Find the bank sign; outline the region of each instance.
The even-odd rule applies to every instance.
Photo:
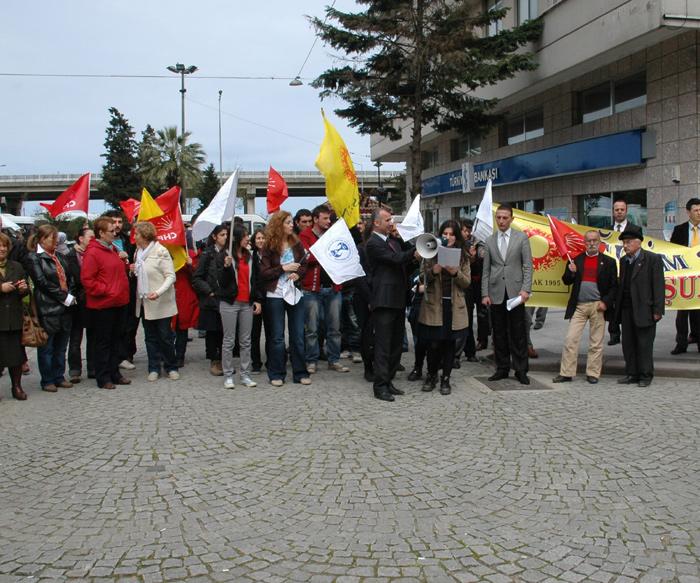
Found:
[[[580,141],[498,160],[474,165],[472,169],[473,188],[483,188],[490,178],[495,186],[607,169],[638,165],[643,162],[642,149],[642,130],[635,130]]]

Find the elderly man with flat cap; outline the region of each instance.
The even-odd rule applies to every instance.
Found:
[[[623,354],[625,362],[626,376],[618,380],[618,384],[637,384],[641,387],[649,387],[653,378],[653,347],[656,331],[656,325],[664,313],[664,274],[661,256],[642,249],[643,234],[638,227],[628,229],[621,234],[625,255],[620,258],[619,282],[615,307],[615,320],[621,324]]]

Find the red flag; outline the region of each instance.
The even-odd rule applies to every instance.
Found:
[[[47,209],[50,216],[54,218],[64,213],[70,212],[75,213],[83,213],[87,217],[89,199],[90,179],[90,173],[87,173],[82,176],[66,190],[60,194],[54,203],[40,203],[40,205]]]
[[[136,219],[138,215],[140,208],[140,201],[134,198],[130,198],[126,200],[119,203],[129,223],[133,223]]]
[[[180,198],[181,190],[179,186],[174,186],[156,198],[155,201],[164,214],[149,220],[156,227],[158,241],[163,244],[186,246],[185,230],[180,209]]]
[[[278,211],[281,205],[288,197],[288,188],[286,182],[280,174],[270,166],[268,178],[267,199],[267,209],[268,213],[273,213]]]
[[[561,257],[567,257],[571,262],[572,256],[575,257],[585,250],[585,246],[584,237],[578,232],[565,223],[549,215],[547,215],[553,240]]]

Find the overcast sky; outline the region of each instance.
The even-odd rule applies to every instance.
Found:
[[[287,80],[218,80],[197,78],[207,76],[295,77],[314,41],[314,33],[305,15],[322,15],[328,2],[305,0],[234,1],[230,0],[59,0],[3,0],[0,24],[0,73],[169,75],[165,67],[180,62],[200,69],[187,78],[186,127],[218,169],[218,90],[222,90],[223,171],[239,166],[245,170],[266,170],[270,164],[279,170],[312,170],[324,132],[319,110],[322,105],[351,150],[357,169],[374,170],[369,157],[369,136],[359,136],[331,111],[341,103],[330,99],[321,103],[317,91],[306,83],[335,62],[329,48],[318,41],[302,73],[306,85],[290,88]],[[114,106],[126,116],[138,135],[149,122],[156,129],[180,124],[180,76],[150,79],[41,78],[0,76],[0,174],[34,174],[100,172],[109,107]],[[345,10],[355,6],[351,0],[337,0],[336,7]]]

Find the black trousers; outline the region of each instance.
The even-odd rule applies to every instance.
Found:
[[[253,322],[251,336],[251,363],[253,371],[259,371],[262,367],[262,357],[260,347],[261,335],[264,324],[263,314],[262,313],[253,316]],[[267,354],[267,339],[268,335],[266,330],[265,354]]]
[[[82,372],[82,342],[84,335],[86,338],[86,369],[88,375],[94,375],[95,367],[94,360],[95,354],[95,347],[93,335],[91,326],[84,328],[83,315],[78,313],[76,309],[72,323],[68,351],[68,367],[70,376],[81,376]]]
[[[126,314],[127,308],[122,307],[97,310],[90,310],[90,321],[93,333],[95,374],[97,386],[101,387],[110,382],[115,382],[122,376],[118,367],[121,356],[119,343],[114,341],[124,336]]]
[[[637,327],[634,322],[632,308],[623,307],[621,311],[621,326],[622,340],[621,338],[626,375],[638,380],[652,379],[654,374],[653,355],[653,347],[656,331],[656,324],[645,327]]]
[[[450,339],[435,341],[430,341],[427,353],[428,367],[428,373],[433,376],[438,375],[438,370],[442,369],[442,376],[449,378],[454,364],[455,350],[457,342],[451,338]]]
[[[393,379],[400,363],[405,325],[404,309],[384,308],[375,308],[372,313],[372,320],[374,331],[374,355],[373,366],[375,379],[374,384],[375,391],[386,390]]]
[[[509,312],[506,307],[505,298],[502,304],[491,304],[491,314],[493,329],[493,338],[495,353],[496,371],[507,372],[512,368],[516,372],[526,373],[529,367],[528,358],[527,333],[525,323],[525,305],[521,304]]]
[[[676,344],[680,347],[687,348],[688,343],[689,321],[690,323],[690,332],[694,334],[697,337],[700,321],[700,310],[678,310],[676,313],[676,319],[675,323],[676,327]],[[698,345],[700,351],[700,342]]]
[[[213,331],[207,330],[205,338],[205,353],[206,359],[210,360],[221,361],[222,357],[223,330]]]
[[[358,294],[354,294],[353,300],[354,308],[360,330],[360,353],[362,357],[365,370],[368,374],[373,371],[374,347],[374,331],[372,317],[368,304],[363,301]]]

